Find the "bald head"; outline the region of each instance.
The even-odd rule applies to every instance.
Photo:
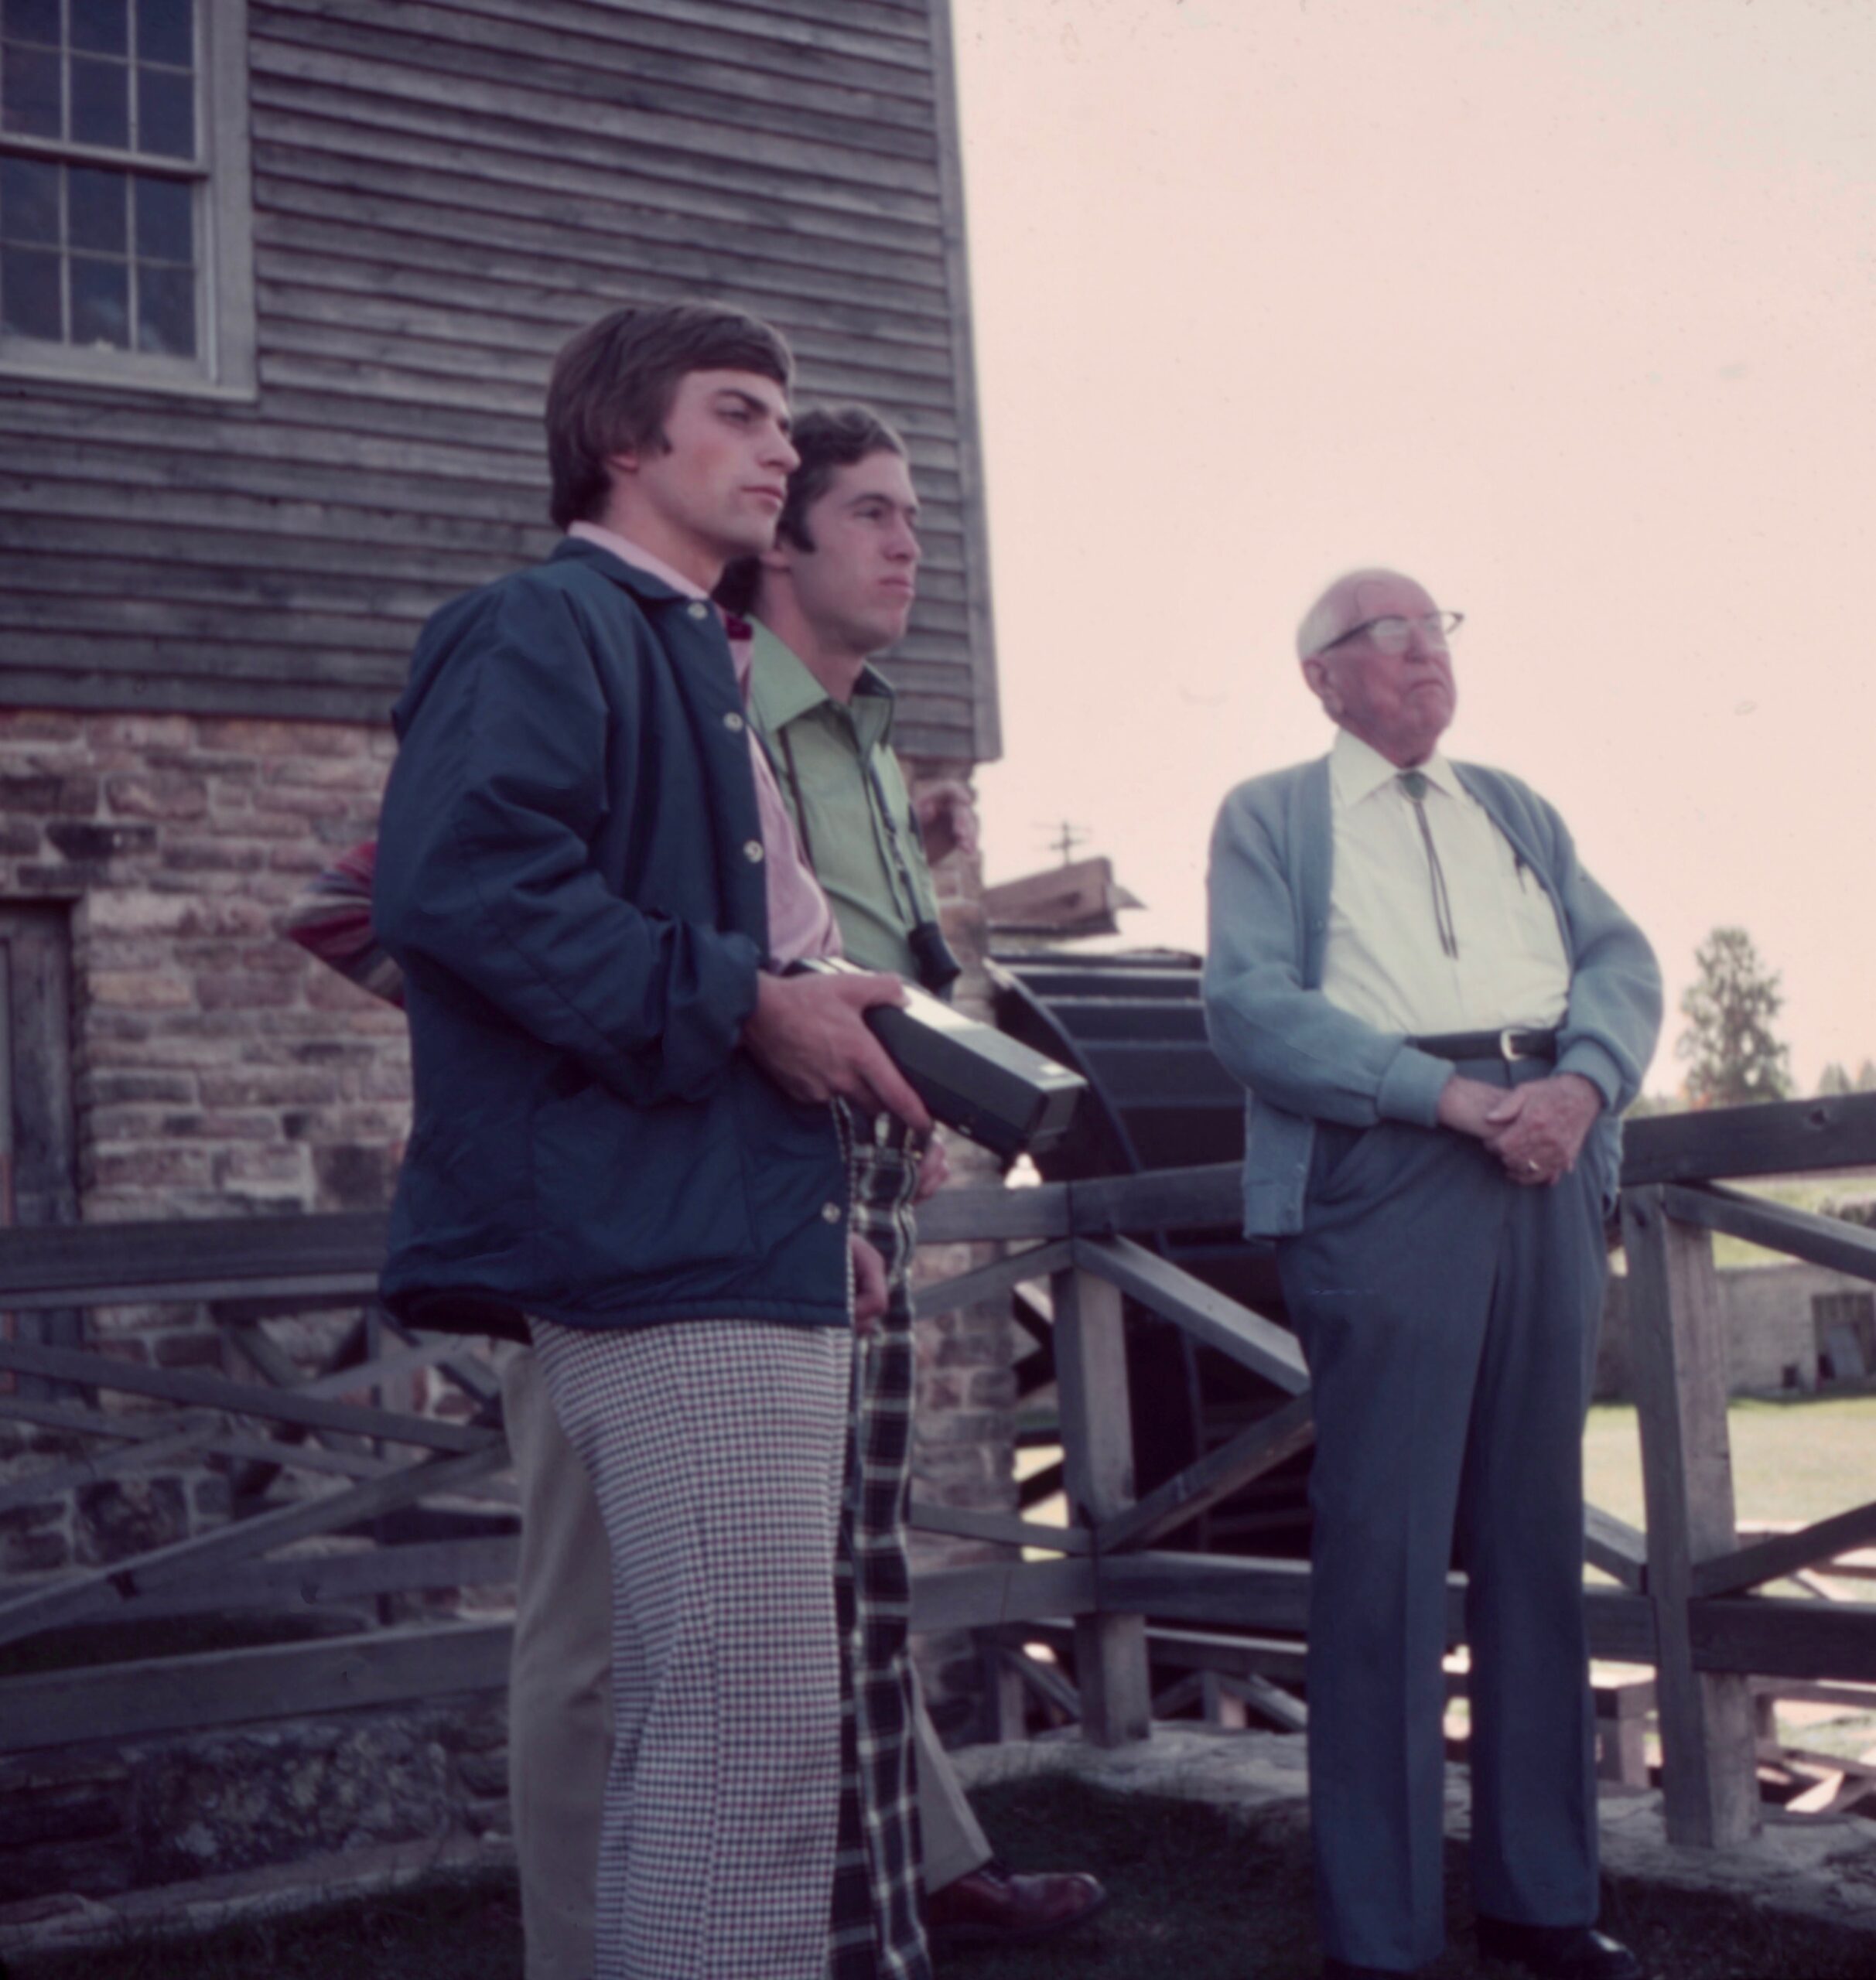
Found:
[[[1304,678],[1332,720],[1402,768],[1418,764],[1432,754],[1456,709],[1456,690],[1436,603],[1424,586],[1401,573],[1377,567],[1348,572],[1333,581],[1310,608],[1298,628],[1297,643]],[[1380,645],[1369,629],[1384,619],[1405,622],[1379,630],[1397,636]]]
[[[1299,659],[1311,657],[1361,623],[1398,608],[1373,603],[1389,586],[1406,586],[1425,597],[1424,589],[1408,576],[1382,567],[1369,567],[1346,572],[1330,582],[1305,614],[1297,633]]]

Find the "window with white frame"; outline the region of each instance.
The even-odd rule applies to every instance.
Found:
[[[244,0],[0,0],[0,370],[147,386],[251,392],[255,370],[246,105]]]

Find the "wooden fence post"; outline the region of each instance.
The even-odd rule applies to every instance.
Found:
[[[1092,1529],[1126,1509],[1136,1498],[1122,1296],[1119,1289],[1085,1269],[1054,1274],[1054,1340],[1066,1489],[1075,1517]],[[1149,1736],[1150,1692],[1144,1616],[1102,1613],[1076,1619],[1075,1643],[1084,1736],[1097,1746],[1112,1746]]]
[[[1657,1628],[1657,1705],[1662,1743],[1666,1835],[1673,1842],[1721,1849],[1747,1842],[1761,1828],[1750,1679],[1744,1674],[1699,1673],[1693,1663],[1689,1603],[1693,1565],[1737,1547],[1727,1418],[1727,1354],[1709,1232],[1668,1218],[1659,1186],[1625,1193],[1622,1223],[1628,1265],[1632,1360],[1640,1429],[1646,1507],[1648,1581]]]

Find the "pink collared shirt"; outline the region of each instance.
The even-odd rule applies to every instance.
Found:
[[[772,766],[752,723],[747,730],[764,852],[771,964],[779,969],[801,959],[840,956],[842,950],[838,927],[828,902],[805,855],[777,786]],[[706,599],[707,595],[692,580],[640,546],[592,522],[576,520],[569,528],[568,534],[593,543],[623,561],[660,579],[689,599]],[[730,650],[738,687],[747,709],[751,663],[750,639],[746,635],[729,640]]]

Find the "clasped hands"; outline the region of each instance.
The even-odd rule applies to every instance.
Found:
[[[1574,1168],[1584,1140],[1603,1108],[1601,1094],[1591,1082],[1577,1074],[1562,1073],[1509,1088],[1454,1074],[1439,1096],[1438,1118],[1441,1125],[1481,1139],[1500,1160],[1509,1179],[1524,1186],[1550,1186]]]

